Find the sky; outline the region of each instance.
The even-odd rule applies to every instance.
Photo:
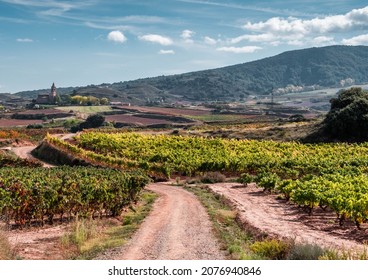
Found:
[[[233,65],[272,56],[290,50],[341,44],[346,45],[368,45],[368,6],[366,0],[251,0],[247,1],[233,0],[220,1],[216,0],[89,0],[85,1],[29,0],[0,0],[0,92],[14,93],[20,91],[47,88],[53,83],[58,87],[95,85],[163,75],[169,75]]]

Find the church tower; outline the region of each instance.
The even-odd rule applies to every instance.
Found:
[[[57,95],[56,91],[56,87],[54,83],[53,82],[51,89],[50,95],[49,96],[49,100],[51,103],[55,103],[56,99],[56,95]]]

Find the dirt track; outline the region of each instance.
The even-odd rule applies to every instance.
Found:
[[[31,155],[31,151],[37,147],[35,146],[23,146],[21,147],[12,147],[11,149],[18,157],[26,159],[32,159],[37,160]],[[43,167],[53,167],[54,165],[49,164],[42,161]]]
[[[327,212],[317,209],[314,214],[310,216],[299,209],[294,205],[286,203],[284,200],[276,199],[277,195],[264,194],[261,189],[257,188],[253,184],[245,188],[238,184],[230,183],[223,183],[210,185],[210,189],[215,192],[224,196],[231,201],[238,211],[241,221],[251,227],[258,231],[266,233],[271,236],[281,238],[293,238],[298,242],[314,243],[324,247],[348,250],[356,250],[363,251],[364,247],[362,243],[368,240],[367,230],[358,231],[353,224],[340,227],[336,221],[336,215],[331,212]]]
[[[150,184],[147,188],[159,194],[160,196],[155,203],[150,215],[145,220],[139,229],[128,244],[117,250],[107,252],[99,258],[106,259],[119,259],[138,260],[147,259],[151,260],[160,259],[176,259],[180,260],[199,259],[224,259],[225,255],[220,249],[218,243],[213,234],[211,224],[207,213],[196,197],[192,194],[180,188],[169,185],[165,183]]]

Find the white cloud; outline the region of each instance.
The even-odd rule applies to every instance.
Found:
[[[24,43],[29,43],[33,42],[33,40],[28,38],[20,38],[16,39],[17,42]]]
[[[123,33],[121,31],[115,30],[116,31],[112,31],[108,34],[107,39],[110,41],[121,43],[123,43],[128,40],[127,39]]]
[[[336,44],[336,43],[333,37],[323,36],[319,36],[315,38],[314,37],[313,41],[316,45],[320,46],[327,45]]]
[[[182,32],[180,36],[184,41],[186,43],[191,44],[195,42],[192,39],[192,38],[195,33],[194,31],[189,30],[186,30],[182,31]]]
[[[320,46],[336,44],[334,37],[336,33],[342,33],[354,31],[368,30],[368,6],[360,9],[354,9],[344,14],[332,15],[307,19],[292,17],[282,18],[284,17],[273,17],[264,21],[254,22],[247,22],[241,27],[250,33],[227,40],[228,45],[238,44],[243,41],[254,43],[267,43],[273,46],[284,44],[301,46],[302,45],[311,45]],[[344,39],[345,44],[358,44],[365,41],[365,37],[359,37],[358,38]]]
[[[218,42],[214,39],[208,36],[205,36],[204,39],[205,44],[210,45],[216,45],[217,43]]]
[[[73,9],[81,9],[95,4],[95,1],[84,1],[80,0],[70,1],[46,0],[2,0],[2,2],[10,3],[11,4],[24,6],[31,7],[35,7],[39,8],[48,9],[48,10],[41,11],[40,13],[46,15],[59,15],[65,12],[69,11]]]
[[[243,26],[244,29],[255,32],[283,35],[298,34],[307,35],[312,33],[315,34],[324,34],[328,33],[348,31],[348,30],[364,28],[368,27],[368,6],[361,9],[355,9],[343,15],[335,15],[319,18],[315,18],[307,20],[303,20],[298,18],[292,17],[285,18],[275,17],[268,19],[269,20],[254,23],[248,22]]]
[[[221,51],[234,53],[238,54],[243,53],[252,53],[263,48],[256,46],[246,46],[244,47],[225,47],[217,48],[218,51]]]
[[[368,34],[363,34],[365,35],[361,35],[353,37],[348,39],[344,39],[342,40],[342,44],[347,45],[368,45]]]
[[[297,46],[301,46],[303,45],[303,41],[299,40],[291,40],[287,42],[288,45]]]
[[[175,51],[173,50],[161,50],[160,49],[159,54],[164,55],[171,54],[175,54]]]
[[[266,34],[248,35],[244,35],[234,38],[230,40],[230,43],[235,44],[245,40],[247,41],[254,42],[268,42],[273,41],[278,38],[275,36],[276,35],[264,33]]]
[[[173,42],[171,38],[162,36],[161,35],[153,34],[148,34],[146,35],[140,36],[139,39],[143,41],[149,41],[147,42],[157,43],[164,46],[168,46],[173,44]]]
[[[184,30],[183,32],[182,30],[181,38],[185,39],[189,39],[196,33],[190,30]]]

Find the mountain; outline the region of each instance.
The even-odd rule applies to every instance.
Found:
[[[170,76],[162,76],[131,81],[67,89],[76,94],[86,95],[105,96],[114,101],[125,101],[137,104],[159,100],[172,101],[182,100],[195,101],[229,100],[242,98],[248,95],[261,95],[268,94],[272,91],[279,92],[326,87],[339,87],[351,84],[358,84],[368,82],[368,46],[329,46],[327,47],[305,49],[285,52],[275,56],[251,62],[215,69]],[[23,92],[17,94],[29,96],[30,92]]]

